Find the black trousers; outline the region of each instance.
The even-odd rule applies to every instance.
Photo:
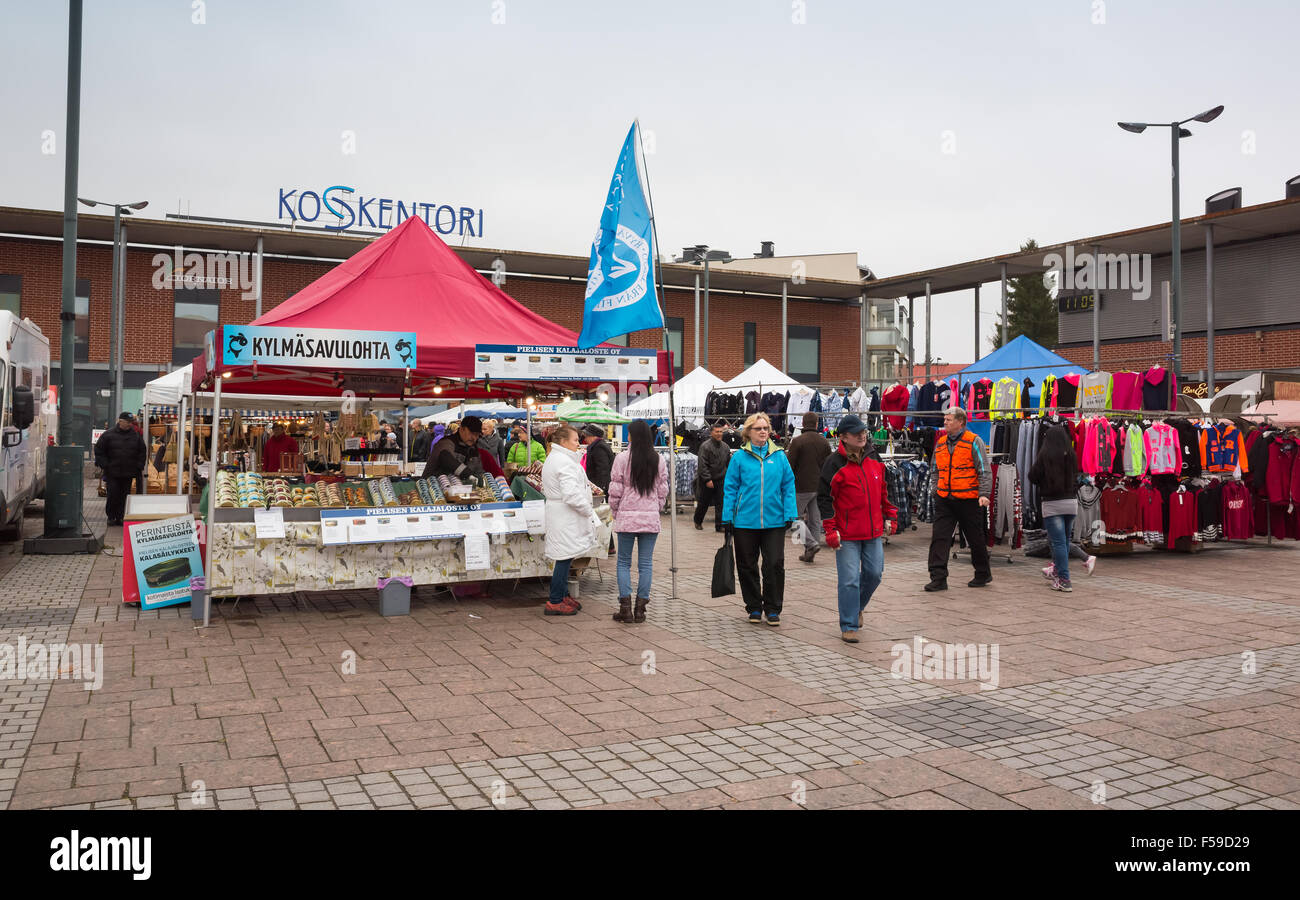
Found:
[[[784,541],[787,530],[783,527],[761,529],[733,528],[733,536],[737,573],[745,606],[748,612],[763,612],[770,615],[779,615],[782,610],[785,577],[784,556]],[[760,583],[760,553],[762,558]]]
[[[123,521],[127,495],[131,493],[135,476],[119,476],[105,475],[106,493],[106,517],[109,522],[118,522]]]
[[[697,488],[699,495],[694,516],[695,524],[702,525],[709,507],[713,505],[715,512],[715,519],[716,527],[720,528],[722,520],[723,490],[723,484],[721,479],[713,479],[714,488],[708,488],[703,480],[699,482]]]
[[[929,551],[928,566],[932,580],[946,581],[948,574],[948,560],[953,540],[954,530],[958,527],[970,549],[975,576],[981,580],[992,579],[985,530],[985,514],[977,499],[953,499],[935,495],[932,539]]]

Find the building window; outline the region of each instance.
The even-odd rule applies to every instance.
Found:
[[[13,275],[0,275],[0,310],[6,310],[11,312],[17,317],[21,317],[21,276]]]
[[[74,326],[74,362],[89,362],[90,324],[90,281],[86,279],[77,279],[74,302],[75,321]]]
[[[190,363],[205,351],[205,337],[207,332],[218,327],[220,293],[219,289],[193,289],[177,288],[174,294],[174,320],[172,365],[182,366]]]
[[[684,325],[684,319],[680,317],[666,317],[666,323],[667,333],[665,339],[664,349],[672,352],[674,369],[673,376],[674,381],[681,378],[683,374],[683,359],[682,348]]]
[[[747,321],[744,325],[744,367],[752,366],[756,361],[756,323]]]
[[[820,326],[802,326],[790,325],[788,329],[788,353],[789,367],[788,374],[794,379],[805,383],[820,382]]]

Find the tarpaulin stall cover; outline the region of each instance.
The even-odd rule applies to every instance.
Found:
[[[355,330],[361,332],[414,332],[417,337],[416,367],[405,378],[404,388],[373,396],[433,397],[433,384],[455,382],[455,396],[475,399],[522,395],[527,390],[523,383],[473,382],[476,344],[576,346],[577,335],[523,306],[467,264],[419,218],[413,216],[250,324],[258,326]],[[211,390],[212,380],[230,370],[222,392],[337,397],[341,391],[334,371],[345,367],[332,364],[318,368],[260,365],[227,366],[222,360],[223,329],[217,329],[214,360],[202,354],[193,361],[193,389]],[[666,381],[672,371],[668,352],[658,352],[658,371]],[[593,382],[553,383],[559,390],[596,388]],[[352,370],[369,370],[360,360]]]

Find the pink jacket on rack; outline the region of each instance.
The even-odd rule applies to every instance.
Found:
[[[1300,447],[1294,439],[1274,439],[1269,448],[1269,458],[1266,479],[1266,489],[1269,502],[1273,504],[1288,504],[1297,498],[1297,489],[1300,489],[1300,466],[1295,465],[1300,452]]]
[[[1181,447],[1177,432],[1173,427],[1165,423],[1156,423],[1146,430],[1143,437],[1149,473],[1154,475],[1161,474],[1179,474],[1181,470]]]
[[[1143,374],[1136,372],[1116,372],[1112,377],[1112,400],[1110,408],[1114,410],[1133,411],[1142,410],[1142,392],[1141,385]]]
[[[630,467],[630,452],[624,452],[617,455],[612,466],[608,499],[614,518],[613,529],[621,533],[657,533],[661,530],[660,513],[668,492],[667,464],[663,457],[659,456],[659,468],[653,491],[650,495],[641,495],[632,483]]]
[[[1093,418],[1084,422],[1085,433],[1080,468],[1085,474],[1094,475],[1111,471],[1118,451],[1113,430],[1106,418]]]

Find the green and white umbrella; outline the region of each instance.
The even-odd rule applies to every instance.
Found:
[[[557,419],[567,422],[585,424],[591,423],[598,424],[627,424],[633,420],[614,411],[606,405],[598,401],[571,400],[559,405],[556,412]]]

